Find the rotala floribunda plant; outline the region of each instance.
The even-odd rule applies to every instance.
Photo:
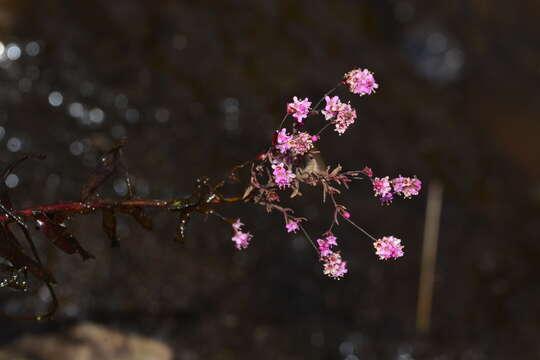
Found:
[[[131,180],[122,159],[124,141],[103,155],[97,168],[83,187],[79,201],[42,206],[19,210],[14,208],[9,198],[5,180],[15,167],[27,159],[44,157],[37,155],[27,155],[7,167],[3,172],[0,187],[0,259],[0,287],[28,291],[30,277],[45,284],[51,293],[52,303],[49,311],[43,315],[17,318],[42,319],[53,315],[58,306],[53,287],[56,282],[52,272],[46,268],[41,260],[28,226],[35,226],[55,247],[68,254],[79,254],[84,261],[93,257],[68,230],[66,220],[74,216],[100,212],[104,231],[114,246],[119,244],[116,229],[117,214],[131,215],[145,229],[152,229],[152,219],[143,212],[147,208],[162,208],[173,212],[178,220],[176,239],[182,241],[191,216],[197,214],[216,216],[231,226],[233,244],[239,251],[248,248],[253,237],[238,218],[224,216],[216,211],[216,205],[227,203],[250,203],[262,206],[269,212],[277,212],[282,215],[284,232],[293,233],[300,231],[312,245],[322,266],[323,274],[338,280],[347,273],[347,263],[337,249],[338,241],[334,231],[340,220],[347,222],[372,240],[376,255],[381,259],[395,259],[404,255],[402,241],[392,235],[377,239],[354,222],[346,207],[338,202],[338,195],[347,190],[352,181],[363,178],[369,180],[375,196],[383,204],[390,204],[395,197],[411,198],[419,193],[422,182],[415,177],[377,177],[369,167],[350,171],[343,170],[341,166],[325,167],[317,160],[320,155],[316,146],[332,128],[340,137],[349,132],[357,119],[357,114],[349,102],[332,95],[340,87],[346,87],[353,95],[364,96],[373,94],[378,87],[372,73],[365,69],[355,69],[345,74],[343,81],[323,95],[315,105],[307,98],[293,97],[286,107],[286,114],[272,136],[268,149],[254,158],[234,167],[224,180],[213,182],[205,177],[198,179],[194,191],[189,197],[177,200],[158,200],[138,199],[132,190]],[[293,210],[282,203],[281,198],[301,196],[304,186],[321,187],[323,202],[330,201],[334,209],[329,228],[314,241],[305,228],[308,219],[296,215]],[[114,173],[124,174],[128,189],[127,199],[103,200],[98,195],[100,189]],[[233,197],[223,195],[226,185],[232,181],[243,185],[243,192]],[[321,124],[320,130],[311,134],[304,130],[304,123]],[[18,227],[23,237],[22,242],[12,230],[13,226]]]

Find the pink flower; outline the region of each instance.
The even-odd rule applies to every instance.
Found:
[[[341,212],[341,214],[344,218],[349,219],[351,215],[349,212],[345,211]]]
[[[282,163],[278,163],[280,164],[276,164],[272,165],[275,184],[276,183],[280,189],[282,189],[290,186],[291,180],[295,178],[295,174],[293,174],[291,170],[286,169],[284,164]]]
[[[422,183],[419,179],[415,178],[404,177],[400,176],[391,180],[392,185],[395,192],[404,196],[404,198],[410,198],[411,196],[418,195],[421,188]]]
[[[324,258],[332,254],[331,247],[337,245],[336,239],[338,239],[336,237],[331,234],[329,234],[323,239],[317,239],[317,242],[319,246],[319,249],[321,258]]]
[[[389,177],[387,176],[383,178],[381,178],[375,177],[372,181],[373,187],[375,194],[375,196],[379,196],[383,197],[384,196],[392,190],[391,185],[390,187]]]
[[[295,233],[299,228],[298,222],[296,221],[291,220],[286,223],[286,228],[288,233],[292,232]]]
[[[366,69],[363,70],[359,68],[351,71],[345,74],[345,81],[348,86],[350,91],[355,94],[359,94],[361,96],[368,94],[369,95],[373,93],[378,88],[378,84],[376,83],[372,73]]]
[[[380,195],[380,200],[383,205],[390,205],[393,199],[393,193],[391,192],[387,192],[387,193],[381,196]]]
[[[307,98],[300,100],[295,96],[293,98],[293,102],[287,105],[287,112],[297,119],[298,124],[303,124],[303,119],[309,115],[311,103]]]
[[[350,125],[354,123],[357,117],[356,112],[349,104],[341,104],[340,109],[334,122],[335,124],[335,130],[341,135],[347,130]]]
[[[235,242],[237,250],[241,250],[247,248],[249,245],[249,243],[252,238],[252,234],[240,231],[237,231],[232,238],[232,241]]]
[[[373,245],[376,250],[376,255],[378,255],[380,260],[385,260],[391,258],[395,259],[404,255],[403,248],[401,244],[401,240],[392,236],[384,237],[375,241]]]
[[[292,135],[288,135],[285,128],[284,128],[279,132],[277,134],[277,143],[276,147],[282,154],[284,153],[291,148],[290,140],[292,139]]]
[[[406,180],[403,185],[402,193],[404,197],[404,198],[408,198],[412,196],[418,195],[421,188],[422,183],[419,179],[415,178],[406,178]]]
[[[347,267],[347,262],[342,260],[339,253],[331,253],[323,259],[323,272],[324,274],[336,279],[340,279],[342,277],[348,272]]]
[[[335,96],[331,98],[328,96],[326,96],[325,99],[326,102],[325,109],[320,112],[325,116],[326,121],[327,120],[331,120],[330,119],[337,116],[341,108],[342,103],[341,102],[338,96]]]
[[[240,222],[240,218],[239,220],[238,218],[236,222],[232,224],[232,226],[234,233],[232,240],[236,245],[236,248],[239,250],[246,249],[249,245],[249,243],[253,236],[248,232],[244,232],[240,230],[244,224]]]
[[[403,190],[404,183],[405,179],[404,177],[400,175],[400,176],[395,178],[391,180],[391,183],[393,187],[394,192],[399,193]]]
[[[240,231],[243,225],[245,225],[239,220],[241,219],[237,219],[237,221],[236,222],[232,224],[233,230],[236,232]]]
[[[303,155],[313,148],[313,142],[312,137],[310,134],[303,132],[299,132],[290,142],[290,147],[295,154],[299,155]]]

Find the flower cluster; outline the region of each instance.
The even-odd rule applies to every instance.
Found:
[[[295,233],[296,233],[297,230],[299,230],[299,222],[294,220],[289,220],[285,225],[286,228],[288,233],[292,232]]]
[[[286,168],[284,164],[285,163],[277,163],[272,165],[274,180],[277,186],[281,189],[288,187],[291,185],[291,180],[295,178],[297,176],[296,175],[292,173],[292,171]]]
[[[325,116],[325,120],[332,120],[335,125],[335,129],[340,135],[344,134],[350,125],[354,123],[357,117],[356,112],[349,103],[342,103],[338,96],[331,97],[327,96],[325,98],[326,104],[325,109],[320,112]]]
[[[277,134],[275,147],[279,152],[280,154],[284,154],[290,151],[294,155],[303,155],[309,152],[313,147],[313,143],[318,140],[318,136],[313,136],[306,132],[299,132],[295,135],[290,135],[287,133],[287,129],[283,128]]]
[[[240,222],[240,218],[234,224],[233,222],[232,226],[234,234],[232,238],[232,240],[235,244],[236,248],[239,250],[246,249],[249,245],[249,243],[253,236],[252,234],[248,232],[244,232],[241,230],[244,224]]]
[[[328,276],[337,279],[339,279],[345,275],[348,271],[347,266],[347,262],[342,260],[340,253],[333,253],[323,259],[323,273]]]
[[[400,176],[390,180],[388,176],[381,178],[376,177],[372,179],[374,195],[380,199],[381,203],[386,204],[390,204],[394,198],[394,194],[400,195],[407,199],[413,196],[418,195],[421,188],[422,182],[415,177],[412,178],[408,177],[404,177]]]
[[[375,81],[374,77],[372,73],[366,69],[356,69],[344,74],[345,82],[349,87],[350,91],[355,94],[362,96],[367,94],[368,95],[372,94],[378,87],[378,85]]]
[[[333,246],[337,246],[336,237],[331,233],[326,233],[324,239],[317,239],[321,260],[323,263],[323,273],[333,278],[338,279],[342,277],[348,272],[347,267],[347,262],[342,260],[340,253],[332,251],[331,249]]]
[[[287,113],[292,115],[296,119],[299,124],[303,124],[303,120],[308,116],[310,111],[311,103],[307,98],[300,100],[295,96],[293,98],[293,102],[287,105]]]
[[[321,258],[324,258],[334,253],[333,252],[332,249],[331,251],[332,246],[337,246],[337,241],[336,243],[337,238],[330,233],[325,238],[321,239],[317,239],[317,241]]]
[[[402,177],[401,175],[392,180],[392,184],[394,192],[401,195],[405,198],[409,198],[412,196],[418,195],[421,188],[422,182],[415,177],[412,178],[408,177]]]
[[[392,236],[387,236],[389,237],[384,237],[375,241],[373,245],[376,250],[376,254],[380,260],[384,260],[392,258],[395,259],[404,255],[403,248],[401,244],[401,240]]]
[[[307,98],[300,99],[294,95],[293,101],[287,104],[287,114],[274,134],[272,144],[268,150],[251,162],[251,173],[250,184],[246,189],[242,197],[242,201],[250,201],[265,207],[268,212],[277,211],[283,214],[285,222],[284,226],[288,233],[296,233],[299,229],[313,243],[323,264],[323,273],[338,280],[347,273],[347,262],[342,260],[340,252],[333,249],[337,246],[337,240],[332,231],[342,221],[349,223],[373,239],[375,239],[353,221],[346,207],[335,199],[346,189],[353,180],[358,179],[363,175],[370,179],[375,195],[384,204],[389,204],[396,194],[408,199],[418,194],[421,188],[421,181],[416,178],[399,176],[392,179],[388,176],[374,177],[373,171],[367,167],[360,171],[345,171],[338,165],[332,169],[317,162],[318,151],[315,147],[325,129],[331,125],[341,137],[357,119],[357,113],[350,103],[342,101],[339,96],[330,96],[341,85],[347,85],[350,91],[361,96],[374,93],[378,86],[371,72],[366,69],[356,69],[345,74],[345,81],[330,91],[311,108],[312,102]],[[329,229],[314,243],[300,222],[308,219],[292,216],[293,210],[281,205],[282,191],[289,190],[291,197],[301,196],[301,185],[321,186],[324,203],[329,197],[334,208],[334,212]],[[403,256],[403,247],[400,239],[390,236],[374,241],[375,254],[381,259],[397,258]],[[315,135],[299,130],[305,119],[321,114],[326,122]],[[233,240],[239,250],[247,247],[252,236],[241,231],[242,224],[238,220],[233,226],[235,233]],[[322,110],[318,109],[323,100],[327,101]],[[290,115],[293,119],[292,124],[287,125],[287,120]]]

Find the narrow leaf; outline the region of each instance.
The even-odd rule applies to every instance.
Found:
[[[119,164],[121,159],[121,150],[125,143],[126,142],[122,142],[106,153],[100,158],[100,162],[83,187],[81,194],[81,200],[85,202],[95,195],[98,189],[112,176]],[[128,186],[132,186],[129,182]]]
[[[75,237],[67,231],[67,227],[63,221],[63,219],[58,219],[52,218],[43,213],[37,213],[33,216],[37,220],[39,230],[58,248],[68,254],[72,254],[77,253],[81,256],[83,260],[94,258],[94,256],[83,248]]]
[[[0,257],[1,257],[9,261],[14,267],[19,268],[25,267],[35,276],[39,279],[47,283],[56,283],[56,281],[51,273],[40,264],[25,254],[15,238],[15,236],[7,226],[0,226]]]

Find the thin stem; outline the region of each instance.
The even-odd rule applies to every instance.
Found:
[[[298,224],[301,230],[308,241],[312,246],[320,258],[320,253],[318,249],[313,241],[307,232],[301,224]]]
[[[328,122],[328,123],[324,125],[326,126],[324,126],[317,132],[316,136],[318,136],[327,128],[333,124],[332,122]]]
[[[287,113],[286,113],[277,129],[278,131],[281,130],[281,129],[289,114]]]
[[[317,109],[322,102],[325,98],[327,96],[331,94],[336,90],[342,85],[342,82],[340,82],[333,88],[328,91],[323,95],[312,109],[312,111],[317,111]]]
[[[355,223],[351,220],[347,218],[343,218],[347,221],[354,227],[359,230],[367,236],[374,241],[376,241],[378,240],[361,227]]]

